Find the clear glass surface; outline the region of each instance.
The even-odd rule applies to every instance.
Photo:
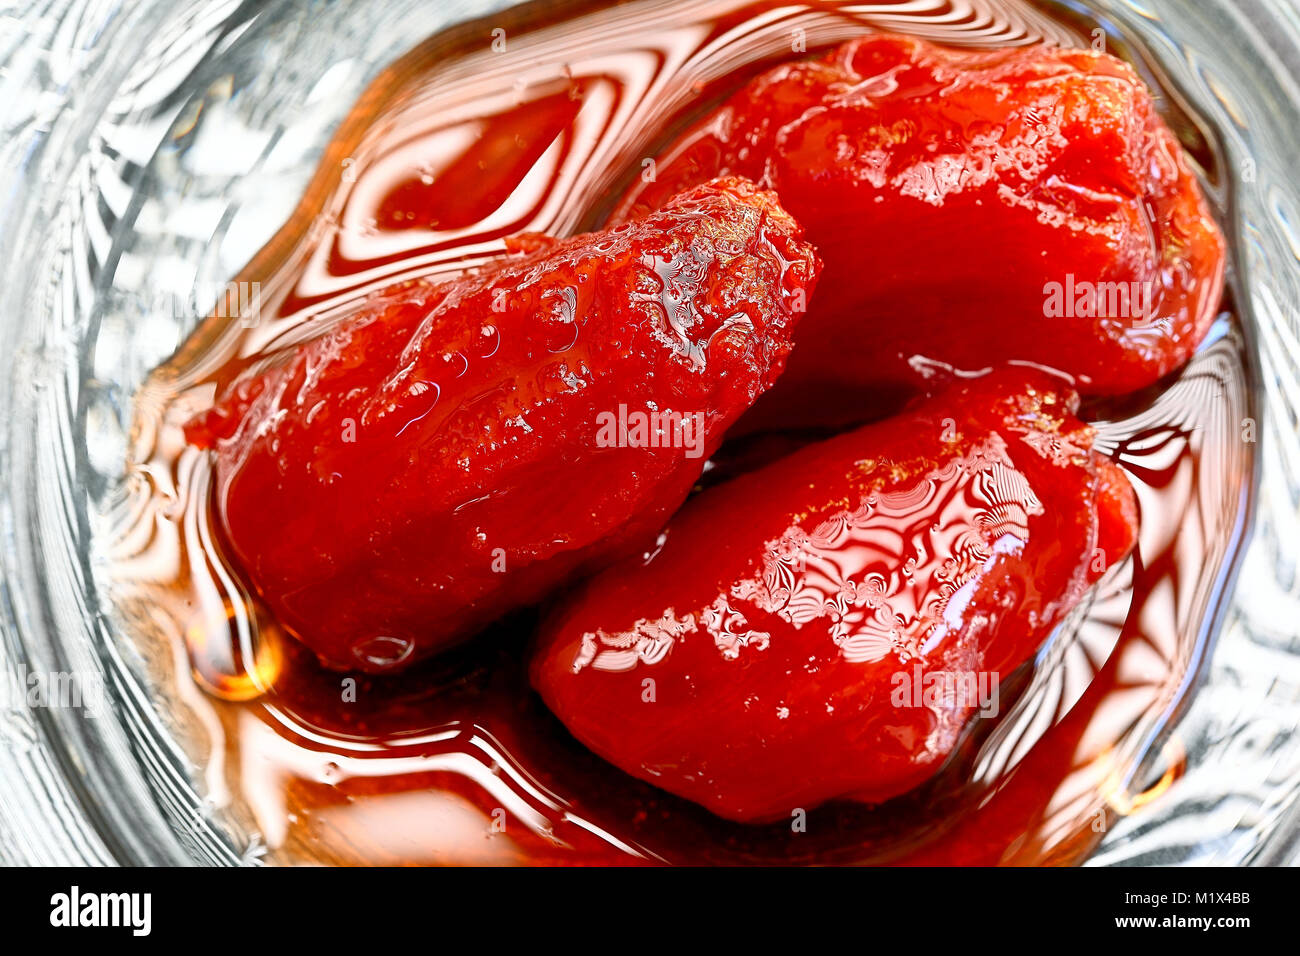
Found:
[[[219,291],[290,216],[335,128],[378,71],[425,36],[509,5],[473,2],[354,4],[54,0],[0,13],[0,524],[0,739],[0,863],[257,863],[266,853],[260,835],[232,830],[212,810],[219,785],[177,740],[179,720],[151,683],[160,666],[125,630],[108,594],[113,509],[119,505],[136,391],[152,369],[174,352]],[[1200,626],[1218,635],[1209,658],[1187,676],[1201,685],[1148,748],[1141,780],[1125,781],[1130,794],[1177,767],[1151,802],[1127,807],[1091,858],[1093,864],[1300,862],[1300,436],[1300,185],[1292,169],[1300,148],[1300,12],[1290,2],[1090,0],[1086,8],[1111,20],[1118,34],[1136,36],[1197,114],[1213,125],[1224,151],[1222,193],[1235,242],[1235,283],[1259,382],[1258,484],[1248,505],[1250,537],[1226,600],[1205,609]],[[31,706],[14,691],[35,674],[68,674],[91,706]]]

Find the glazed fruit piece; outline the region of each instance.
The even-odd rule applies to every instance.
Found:
[[[744,175],[777,192],[826,262],[816,302],[800,328],[788,373],[756,411],[771,425],[860,420],[878,404],[894,402],[917,388],[914,355],[975,371],[1014,358],[1067,371],[1085,394],[1118,394],[1144,387],[1184,363],[1208,330],[1221,294],[1225,245],[1177,142],[1154,110],[1150,94],[1130,67],[1105,53],[1037,47],[989,51],[951,50],[912,38],[880,34],[849,43],[818,59],[779,66],[755,80],[682,137],[659,158],[653,182],[638,181],[615,212],[615,222],[643,214],[686,185],[724,173]]]
[[[532,684],[575,737],[617,767],[735,821],[780,820],[839,796],[879,802],[917,786],[941,767],[975,712],[992,713],[1002,681],[1031,656],[1104,569],[1125,557],[1135,540],[1136,501],[1122,471],[1092,450],[1093,429],[1074,418],[1075,395],[1043,373],[1007,369],[957,386],[901,415],[836,437],[696,496],[672,519],[652,557],[627,560],[595,577],[548,619],[531,664]]]
[[[795,321],[819,268],[815,256],[771,194],[729,178],[691,190],[642,222],[566,240],[527,237],[514,244],[525,251],[477,274],[441,285],[413,284],[387,294],[277,368],[234,382],[211,410],[186,427],[189,441],[216,449],[215,511],[228,546],[279,620],[332,667],[390,672],[472,633],[507,610],[533,602],[580,568],[642,542],[681,504],[725,429],[780,374]]]

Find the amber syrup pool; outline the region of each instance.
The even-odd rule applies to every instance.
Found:
[[[1039,41],[1104,48],[1137,66],[1202,175],[1207,194],[1222,215],[1227,191],[1215,138],[1137,42],[1075,8],[994,0],[917,10],[917,5],[640,0],[607,9],[590,3],[530,4],[435,35],[382,73],[344,121],[292,219],[235,279],[230,294],[139,393],[124,495],[115,516],[113,589],[118,613],[151,663],[158,692],[201,771],[206,802],[238,842],[264,844],[269,863],[823,862],[1070,863],[1086,858],[1115,819],[1157,799],[1182,768],[1175,721],[1196,683],[1242,540],[1254,471],[1251,335],[1232,307],[1232,270],[1222,314],[1190,367],[1143,394],[1083,409],[1138,490],[1142,521],[1137,552],[1108,575],[1013,683],[1014,705],[974,726],[946,768],[923,788],[878,807],[835,802],[810,812],[801,827],[736,825],[629,777],[577,745],[528,687],[523,664],[536,613],[517,614],[471,645],[398,677],[378,679],[325,671],[262,610],[224,557],[208,510],[209,458],[184,443],[179,427],[230,378],[325,330],[367,294],[403,278],[453,274],[503,252],[503,237],[527,230],[567,235],[600,227],[612,201],[673,135],[767,66],[877,29],[904,32],[955,45],[995,46]],[[706,471],[705,484],[798,435],[725,446]]]

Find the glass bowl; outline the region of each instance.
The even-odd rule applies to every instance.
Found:
[[[422,38],[461,23],[485,32],[510,4],[486,2],[346,4],[55,0],[40,10],[0,17],[0,107],[5,133],[0,151],[0,339],[5,345],[0,400],[0,864],[249,864],[275,857],[275,836],[230,820],[228,788],[220,768],[195,757],[194,734],[206,711],[200,690],[164,678],[189,672],[185,659],[139,641],[115,606],[111,570],[123,559],[118,525],[138,390],[151,371],[175,351],[225,285],[292,215],[337,127],[380,71]],[[1240,326],[1219,328],[1198,361],[1211,364],[1229,346],[1248,356],[1250,385],[1223,414],[1252,429],[1246,479],[1230,487],[1205,479],[1232,499],[1217,533],[1249,544],[1214,567],[1200,590],[1214,599],[1189,610],[1186,635],[1196,646],[1167,701],[1124,727],[1124,772],[1106,796],[1113,814],[1089,864],[1256,863],[1300,862],[1300,592],[1296,578],[1300,492],[1300,189],[1290,169],[1300,150],[1300,11],[1293,5],[1228,0],[1007,4],[909,4],[974,31],[1004,27],[999,11],[1100,22],[1113,43],[1133,39],[1143,64],[1211,128],[1215,163],[1208,186],[1234,239],[1231,289]],[[1045,731],[1014,712],[981,766],[1016,758]],[[1064,673],[1065,657],[1107,654],[1084,641],[1058,642],[1040,658],[1039,681]],[[854,8],[882,28],[897,25],[904,9],[884,2]],[[1053,721],[1064,719],[1077,697],[1062,681]]]

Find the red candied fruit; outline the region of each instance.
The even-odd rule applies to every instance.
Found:
[[[614,222],[643,215],[684,187],[721,174],[744,175],[775,191],[825,261],[817,299],[800,328],[788,372],[757,408],[752,422],[775,426],[862,420],[920,388],[914,360],[918,356],[973,371],[1015,358],[1063,370],[1086,394],[1119,394],[1145,387],[1184,363],[1207,332],[1221,297],[1225,244],[1178,143],[1157,113],[1148,91],[1131,67],[1106,53],[1039,46],[985,51],[949,49],[903,36],[875,35],[850,42],[817,59],[781,65],[759,77],[679,138],[658,161],[653,182],[638,181],[618,206]]]
[[[725,430],[781,373],[793,326],[814,283],[819,261],[773,196],[740,179],[725,179],[691,189],[642,221],[561,241],[529,236],[515,245],[527,251],[448,283],[411,283],[376,298],[335,329],[296,350],[283,364],[234,382],[186,431],[192,444],[215,447],[215,513],[228,546],[276,617],[330,667],[381,673],[398,669],[474,632],[510,608],[533,603],[576,572],[636,546],[681,504]],[[651,436],[600,434],[612,417],[650,423]]]
[[[1000,687],[1038,648],[1104,569],[1125,558],[1135,541],[1136,501],[1122,470],[1092,449],[1094,430],[1074,417],[1077,396],[1045,373],[1008,369],[957,385],[905,413],[816,444],[694,497],[669,523],[653,556],[624,561],[591,579],[547,621],[531,664],[532,685],[578,740],[624,771],[736,821],[765,823],[842,796],[876,803],[914,788],[941,768],[975,714],[998,709]]]

